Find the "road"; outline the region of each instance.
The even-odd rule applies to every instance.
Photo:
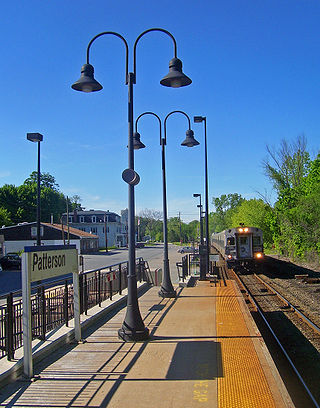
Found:
[[[128,260],[128,249],[120,249],[118,250],[113,250],[107,253],[102,252],[98,254],[91,255],[83,255],[84,259],[84,271],[91,270],[111,265]],[[148,262],[151,269],[161,268],[163,263],[163,245],[157,245],[155,246],[136,249],[136,257],[141,257]],[[0,295],[10,292],[16,291],[21,289],[21,271],[6,270],[8,271],[0,271]],[[178,247],[170,244],[169,248],[170,270],[172,282],[175,283],[178,281],[177,269],[175,263],[181,260],[181,254],[177,254]]]

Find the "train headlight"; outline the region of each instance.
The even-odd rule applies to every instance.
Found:
[[[255,256],[257,259],[261,259],[263,256],[263,254],[259,252],[255,254]]]
[[[248,232],[249,229],[248,228],[244,228],[244,232]]]
[[[239,228],[239,232],[242,233],[243,232],[243,228]]]
[[[228,259],[232,259],[232,255],[229,254],[228,257]]]

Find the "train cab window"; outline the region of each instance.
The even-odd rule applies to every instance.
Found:
[[[243,236],[241,236],[240,239],[240,244],[242,245],[246,245],[247,243],[247,237]]]
[[[230,246],[234,246],[235,244],[235,238],[233,237],[228,237],[227,240],[227,245]]]
[[[253,245],[259,245],[261,244],[260,237],[261,236],[253,236]]]

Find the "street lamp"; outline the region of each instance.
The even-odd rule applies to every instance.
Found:
[[[124,37],[117,33],[109,31],[101,33],[92,38],[87,47],[87,63],[81,67],[81,78],[73,84],[72,88],[79,91],[88,92],[98,91],[102,89],[102,85],[94,79],[94,68],[89,62],[89,53],[92,43],[98,38],[105,35],[112,35],[121,39],[125,45],[126,51],[126,78],[125,82],[128,87],[128,169],[124,170],[123,174],[123,178],[128,184],[128,236],[129,240],[128,247],[128,294],[126,315],[122,327],[118,332],[119,337],[125,341],[133,341],[146,340],[149,335],[149,331],[144,324],[139,309],[137,291],[135,248],[135,212],[134,187],[139,181],[139,177],[134,170],[134,151],[133,128],[133,86],[136,82],[136,47],[141,37],[150,32],[157,31],[162,32],[169,36],[172,40],[174,45],[174,57],[169,64],[169,72],[160,82],[162,85],[170,87],[180,87],[189,85],[192,81],[182,71],[182,63],[177,57],[177,47],[176,42],[172,34],[165,30],[160,28],[151,28],[141,33],[135,41],[133,51],[133,72],[128,72],[128,60],[129,48],[127,42]]]
[[[175,113],[183,114],[188,120],[189,129],[186,132],[186,139],[180,144],[184,146],[191,147],[198,145],[200,143],[195,140],[193,131],[191,129],[191,124],[189,116],[185,112],[176,110],[171,112],[165,117],[164,124],[164,138],[162,138],[161,127],[161,120],[159,116],[152,112],[145,112],[138,116],[135,123],[135,131],[134,137],[136,141],[137,149],[145,147],[145,146],[140,140],[140,135],[137,131],[137,126],[139,119],[143,116],[148,114],[154,116],[158,119],[160,131],[160,141],[162,156],[162,175],[163,197],[163,226],[164,248],[163,273],[163,277],[159,295],[164,298],[176,298],[176,292],[173,287],[171,280],[168,253],[168,241],[167,218],[167,205],[166,182],[165,150],[166,140],[166,122],[169,116]]]
[[[208,197],[208,171],[207,148],[207,134],[206,121],[206,117],[200,116],[194,116],[194,123],[199,123],[204,122],[204,129],[205,133],[204,134],[205,142],[204,147],[205,145],[205,219],[206,229],[205,227],[206,233],[206,269],[201,275],[201,271],[200,274],[200,280],[205,280],[206,278],[206,274],[209,270],[209,256],[210,252],[209,229],[209,220]]]
[[[43,135],[39,133],[27,133],[27,140],[38,143],[38,155],[37,166],[38,164],[37,173],[37,224],[37,245],[39,246],[41,245],[40,222],[41,205],[40,198],[40,175],[41,177],[40,170],[40,142],[43,141]]]
[[[201,201],[201,194],[193,194],[193,197],[199,197],[200,201],[200,204],[196,206],[199,208],[200,217],[199,219],[200,225],[200,244],[203,245],[203,227],[202,206],[203,208]]]

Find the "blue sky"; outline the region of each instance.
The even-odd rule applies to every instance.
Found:
[[[172,42],[165,34],[151,33],[142,38],[137,47],[137,83],[134,87],[134,103],[135,117],[145,111],[153,111],[163,118],[172,110],[183,110],[191,117],[198,115],[207,116],[210,197],[236,192],[247,198],[258,197],[257,191],[274,198],[270,184],[263,173],[261,162],[266,156],[266,145],[278,147],[282,138],[293,140],[302,133],[307,137],[309,150],[314,154],[319,151],[320,57],[320,4],[319,0],[173,1],[63,0],[13,0],[2,4],[1,40],[1,112],[0,131],[1,151],[0,184],[21,184],[36,167],[36,145],[26,140],[26,132],[39,132],[44,135],[41,158],[41,169],[55,176],[62,192],[70,196],[79,194],[85,207],[119,212],[127,206],[127,186],[121,179],[122,172],[127,166],[127,88],[125,84],[125,56],[123,44],[118,38],[109,36],[99,39],[92,47],[90,61],[95,66],[95,77],[105,87],[102,91],[90,94],[73,91],[70,86],[80,75],[80,67],[85,63],[86,47],[91,38],[102,31],[116,31],[125,37],[130,47],[129,67],[132,71],[132,52],[135,39],[143,30],[159,26],[171,32],[176,39],[184,71],[193,81],[191,86],[178,89],[162,87],[158,82],[168,71],[168,62],[173,56]],[[198,217],[197,202],[191,194],[204,192],[204,162],[203,125],[191,124],[201,145],[190,149],[181,147],[188,121],[181,115],[172,115],[167,122],[167,183],[169,216],[176,216],[180,210],[183,219],[187,222]],[[153,117],[143,117],[139,123],[140,138],[148,147],[135,153],[135,166],[142,179],[136,188],[136,213],[145,208],[162,210],[161,161],[158,124]]]

